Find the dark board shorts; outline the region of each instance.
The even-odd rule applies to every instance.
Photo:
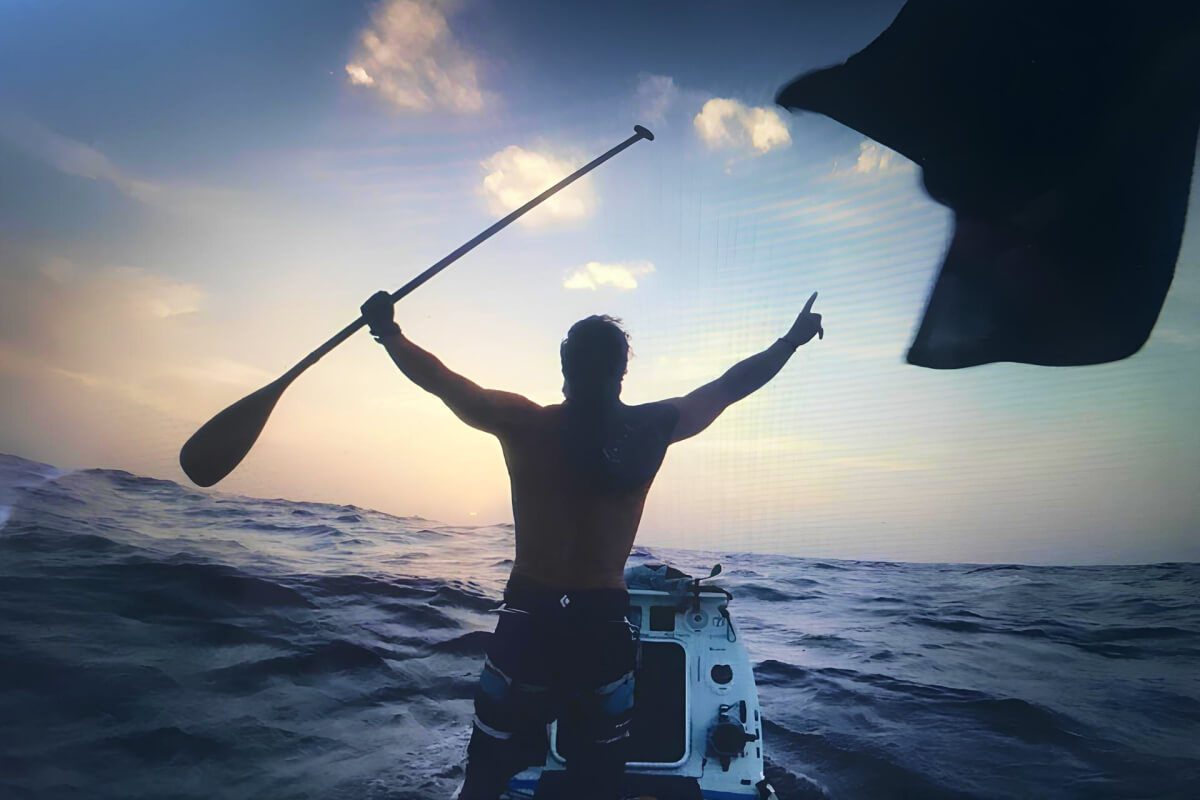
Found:
[[[572,751],[581,754],[595,748],[620,747],[628,737],[634,704],[634,676],[637,659],[637,634],[625,618],[629,595],[623,590],[550,590],[514,575],[507,588],[497,627],[488,647],[475,698],[474,736],[507,741],[526,752],[528,764],[540,763],[547,750],[546,726],[555,719],[559,721],[558,750],[570,761]]]

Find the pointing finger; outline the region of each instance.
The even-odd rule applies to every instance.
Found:
[[[801,313],[806,313],[810,312],[813,305],[816,299],[817,299],[818,293],[814,292],[805,305]]]
[[[824,331],[822,327],[818,329],[818,336],[820,340],[823,340],[824,335]]]

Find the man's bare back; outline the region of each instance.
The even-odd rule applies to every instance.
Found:
[[[657,426],[661,446],[636,455],[653,463],[632,465],[650,473],[649,479],[630,488],[613,490],[578,470],[564,441],[567,421],[564,404],[530,408],[523,422],[499,435],[510,477],[516,537],[516,554],[512,572],[548,587],[585,589],[602,588],[624,588],[623,571],[637,532],[648,493],[678,415],[671,406],[620,407],[621,414],[633,418],[631,427]]]

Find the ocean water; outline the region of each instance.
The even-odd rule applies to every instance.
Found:
[[[512,556],[511,526],[457,527],[362,508],[212,493],[110,469],[66,472],[11,456],[0,460],[0,798],[448,798],[461,778],[474,681]],[[872,563],[638,547],[634,561],[665,561],[695,574],[720,561],[725,571],[716,582],[734,592],[730,610],[757,668],[769,775],[782,798],[1200,798],[1200,565],[1050,567]]]

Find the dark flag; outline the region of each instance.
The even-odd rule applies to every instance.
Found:
[[[1062,0],[909,0],[888,29],[844,64],[803,75],[780,90],[776,102],[788,108],[821,112],[901,153],[921,167],[927,193],[955,212],[954,234],[908,357],[909,364],[935,368],[958,368],[999,361],[1068,366],[1110,362],[1134,354],[1150,336],[1172,279],[1184,225],[1200,115],[1200,1],[1067,3]]]

